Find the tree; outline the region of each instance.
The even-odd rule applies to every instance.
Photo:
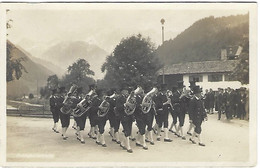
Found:
[[[102,72],[107,72],[104,78],[109,84],[112,88],[113,87],[134,86],[139,85],[143,86],[145,88],[151,86],[156,80],[156,73],[161,66],[161,65],[158,61],[157,57],[155,55],[155,46],[151,43],[149,38],[144,38],[139,33],[136,37],[135,35],[121,40],[121,42],[117,45],[112,54],[107,57],[105,62],[102,66]]]
[[[245,43],[244,41],[243,50],[239,58],[239,62],[231,75],[236,79],[242,83],[243,84],[249,84],[249,42],[248,39]]]
[[[21,57],[22,58],[14,58],[12,54],[13,46],[7,42],[6,51],[7,51],[6,64],[7,67],[6,72],[6,81],[9,82],[15,79],[19,80],[22,75],[23,71],[27,73],[26,69],[25,68],[22,64],[21,62],[24,61],[26,61],[26,59]]]
[[[29,99],[33,99],[34,97],[34,96],[31,92],[29,95]]]
[[[80,87],[85,88],[90,84],[96,83],[95,82],[95,80],[93,78],[94,73],[90,68],[90,64],[84,59],[78,59],[78,60],[68,67],[68,74],[65,75],[61,81],[61,85],[67,87],[65,88],[69,88],[72,84],[75,84],[79,86]]]
[[[6,50],[7,53],[6,62],[7,67],[6,72],[6,81],[9,82],[15,79],[19,80],[22,75],[22,71],[27,72],[25,68],[22,64],[21,62],[26,60],[24,59],[26,58],[19,58],[17,59],[13,58],[12,54],[13,46],[9,43],[7,41]],[[12,19],[8,19],[6,23],[6,29],[9,29],[13,26],[9,23],[14,21]],[[7,9],[6,12],[6,14],[11,10],[9,9]],[[8,37],[8,34],[7,35]]]
[[[52,89],[57,88],[59,84],[59,80],[56,74],[54,75],[52,75],[48,77],[47,82],[47,88]]]

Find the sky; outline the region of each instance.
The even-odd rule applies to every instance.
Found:
[[[10,8],[10,10],[7,14],[7,19],[12,19],[14,22],[11,22],[12,28],[8,30],[8,39],[15,44],[19,45],[34,56],[41,58],[44,52],[54,45],[64,41],[84,41],[98,46],[109,53],[111,53],[121,39],[132,35],[140,33],[145,37],[150,37],[155,46],[162,45],[161,25],[160,21],[163,17],[165,21],[164,27],[165,31],[164,39],[167,40],[172,39],[189,27],[195,22],[203,18],[211,16],[217,17],[241,14],[245,14],[249,11],[240,7],[228,10],[222,7],[218,7],[212,8],[212,3],[210,8],[204,5],[203,7],[192,5],[188,7],[178,7],[178,4],[167,4],[144,6],[137,4],[133,7],[129,5],[124,4],[123,7],[112,8],[103,3],[102,8],[88,7],[92,5],[79,8],[71,7],[50,8],[39,6],[26,6],[22,8]]]

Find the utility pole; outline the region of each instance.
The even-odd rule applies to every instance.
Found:
[[[162,18],[160,22],[161,22],[162,26],[162,45],[164,42],[164,26],[165,20]],[[163,84],[165,84],[165,74],[164,70],[165,68],[163,64]]]

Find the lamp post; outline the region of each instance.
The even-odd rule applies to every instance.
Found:
[[[161,21],[160,21],[162,25],[162,44],[164,43],[164,23],[165,23],[165,20],[162,18]],[[165,74],[164,74],[164,65],[163,65],[163,84],[165,84]],[[164,63],[163,63],[164,64]]]

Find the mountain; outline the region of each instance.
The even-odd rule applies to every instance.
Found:
[[[105,60],[108,53],[104,50],[95,45],[89,44],[87,42],[81,41],[65,41],[57,44],[51,47],[45,52],[43,54],[41,57],[42,58],[49,61],[63,69],[65,72],[69,65],[70,65],[80,58],[84,59],[89,62],[90,66],[91,67],[89,68],[95,72],[95,78],[101,78],[104,76],[101,72],[101,67]]]
[[[29,52],[25,51],[23,48],[18,45],[16,45],[16,47],[28,56],[32,61],[45,67],[45,68],[50,70],[50,71],[55,73],[59,78],[63,76],[65,74],[65,70],[64,70],[57,66],[53,64],[53,63],[46,60],[43,60],[43,59],[32,56]]]
[[[214,18],[213,16],[202,19],[196,22],[173,39],[164,42],[163,45],[159,46],[157,50],[157,54],[160,58],[165,64],[169,64],[185,62],[202,61],[220,60],[220,52],[222,48],[229,46],[238,45],[242,45],[249,40],[249,14],[245,15],[240,15],[224,17]]]
[[[7,83],[7,97],[9,98],[20,97],[24,95],[28,95],[30,93],[37,94],[37,85],[38,87],[38,92],[40,89],[40,87],[45,86],[47,81],[48,76],[53,75],[54,73],[40,64],[39,64],[35,62],[26,54],[27,52],[23,50],[23,51],[17,47],[12,43],[9,41],[7,41],[7,47],[8,47],[12,48],[10,53],[13,58],[24,58],[25,62],[24,60],[22,63],[25,68],[27,72],[23,72],[22,77],[18,80],[14,80]]]

